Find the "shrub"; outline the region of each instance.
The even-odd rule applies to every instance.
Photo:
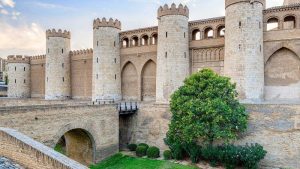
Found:
[[[150,146],[145,143],[141,143],[137,145],[139,146],[143,146],[147,148],[148,150],[149,147]]]
[[[135,151],[137,147],[137,145],[135,144],[131,144],[127,145],[127,148],[131,151]]]
[[[197,163],[200,157],[201,153],[201,146],[200,146],[195,143],[186,143],[188,144],[184,144],[184,147],[183,145],[185,151],[187,152],[192,162],[193,163]]]
[[[215,140],[220,140],[225,143],[236,139],[239,133],[245,131],[247,128],[248,115],[245,110],[244,106],[240,104],[237,98],[238,94],[237,93],[235,84],[231,83],[230,78],[221,76],[209,69],[204,69],[196,73],[185,79],[184,85],[172,94],[170,104],[172,116],[167,134],[167,138],[171,140],[175,140],[180,143],[191,143],[197,140],[202,140],[204,144],[208,144],[213,145]]]
[[[165,160],[169,160],[172,159],[172,154],[170,150],[166,150],[163,152],[163,156]]]
[[[160,152],[159,148],[155,147],[149,147],[147,150],[147,157],[150,158],[159,158],[160,156]]]
[[[246,146],[242,147],[241,151],[240,152],[240,159],[243,166],[247,169],[258,169],[258,165],[260,161],[264,158],[267,153],[263,148],[264,147],[258,144],[252,144],[250,145],[246,144]]]
[[[240,162],[240,155],[239,153],[241,149],[241,147],[232,145],[226,145],[222,147],[219,147],[220,159],[224,164],[226,168],[227,169],[233,169],[237,167]]]
[[[169,138],[165,138],[164,140],[166,144],[167,145],[168,145],[172,153],[172,157],[177,160],[182,160],[183,158],[183,154],[184,150],[182,144],[181,145],[178,141],[172,140]]]
[[[201,153],[202,157],[203,158],[208,161],[210,162],[211,166],[215,167],[220,160],[220,154],[221,156],[220,148],[218,147],[214,147],[210,145],[208,146],[207,146],[201,149]]]
[[[138,157],[142,157],[145,156],[148,148],[144,146],[138,146],[136,149],[136,154]]]

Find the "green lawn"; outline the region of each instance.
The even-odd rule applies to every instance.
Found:
[[[119,153],[103,161],[99,164],[89,167],[92,169],[198,169],[198,168],[191,166],[186,166],[173,163],[168,161],[158,160],[153,160],[145,158],[140,158],[130,157]]]

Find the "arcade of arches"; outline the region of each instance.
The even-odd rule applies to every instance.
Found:
[[[153,101],[155,100],[156,90],[156,64],[153,60],[149,59],[143,66],[142,69],[138,71],[135,65],[131,62],[130,61],[126,63],[123,67],[122,72],[122,92],[123,100],[138,101],[140,100],[145,101]]]

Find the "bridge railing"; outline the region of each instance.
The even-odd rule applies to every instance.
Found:
[[[137,112],[135,111],[137,111],[139,107],[138,108],[138,103],[136,102],[120,102],[118,105],[119,114],[121,115],[125,114],[123,115],[128,114],[133,114]]]
[[[115,104],[115,100],[113,99],[95,99],[97,100],[93,102],[93,105],[100,105],[111,104]]]

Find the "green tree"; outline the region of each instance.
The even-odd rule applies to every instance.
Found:
[[[176,143],[186,144],[193,143],[200,141],[205,144],[212,145],[215,140],[220,140],[226,143],[237,138],[238,133],[247,130],[247,125],[248,115],[245,111],[244,106],[240,104],[237,98],[237,93],[235,89],[235,84],[231,83],[229,78],[220,76],[209,69],[205,69],[190,76],[184,81],[184,85],[172,94],[171,99],[170,106],[172,114],[171,122],[169,128],[166,139],[169,144]]]

